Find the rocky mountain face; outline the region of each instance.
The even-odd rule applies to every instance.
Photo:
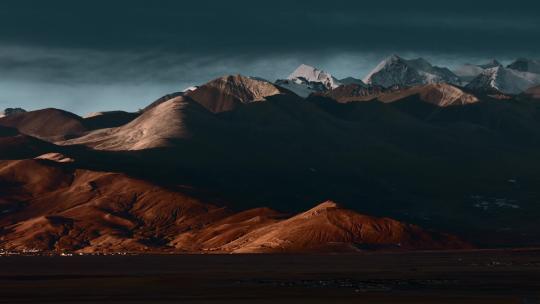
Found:
[[[302,64],[285,79],[278,79],[275,84],[289,90],[301,97],[308,97],[311,93],[322,92],[336,88],[343,84],[330,74],[326,72],[308,65]]]
[[[540,84],[540,74],[537,74],[528,72],[524,72],[500,66],[488,69],[487,69],[469,83],[466,87],[468,89],[480,92],[511,94],[519,94],[536,85]]]
[[[384,60],[362,80],[367,84],[372,85],[376,85],[388,88],[395,86],[401,86],[399,87],[436,83],[460,84],[459,77],[446,68],[437,67],[432,65],[424,59],[420,58],[411,60],[404,59],[396,55],[393,55]]]
[[[327,89],[332,89],[337,87],[340,85],[339,81],[330,74],[326,72],[313,67],[308,65],[302,64],[292,73],[288,77],[289,80],[302,79],[308,82],[319,82],[323,84]]]
[[[486,63],[477,65],[475,64],[465,64],[456,68],[453,72],[461,78],[462,82],[467,83],[471,81],[478,76],[487,69],[494,68],[502,65],[501,63],[494,59]]]
[[[371,87],[365,91],[372,91],[381,88],[388,90],[438,83],[460,86],[466,86],[469,82],[476,81],[469,88],[485,94],[487,87],[482,88],[477,82],[485,82],[485,75],[492,75],[494,70],[499,68],[503,71],[510,70],[516,79],[503,81],[497,86],[504,87],[503,91],[497,90],[502,94],[510,94],[515,95],[523,92],[531,86],[536,84],[539,77],[540,65],[538,61],[527,59],[518,59],[504,68],[500,62],[494,59],[484,64],[465,64],[452,71],[447,68],[434,66],[423,58],[408,60],[393,54],[384,60],[361,80],[351,77],[339,80],[328,73],[304,64],[300,66],[286,79],[277,79],[276,84],[287,89],[304,98],[314,93],[319,94],[334,90],[341,86],[356,85],[362,87]]]
[[[297,79],[292,79],[294,80],[286,79],[280,79],[276,80],[275,84],[280,87],[284,88],[293,92],[297,95],[303,98],[307,98],[310,94],[314,93],[323,92],[327,91],[328,89],[323,83],[319,82],[308,81],[304,79],[301,78]]]

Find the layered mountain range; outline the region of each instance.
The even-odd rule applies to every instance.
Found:
[[[302,64],[285,79],[277,79],[276,84],[290,90],[304,98],[313,93],[319,93],[335,89],[340,86],[353,84],[370,89],[380,87],[388,89],[442,83],[458,86],[466,86],[470,89],[479,92],[487,92],[505,94],[519,94],[536,85],[540,85],[540,61],[519,58],[505,67],[495,59],[483,64],[465,64],[452,71],[448,68],[435,66],[423,58],[411,59],[405,59],[397,55],[392,55],[381,62],[361,80],[353,77],[349,77],[339,80],[329,73],[308,65]]]
[[[537,246],[540,235],[538,231],[540,168],[540,104],[534,61],[519,60],[505,68],[496,62],[461,69],[459,73],[435,66],[422,59],[408,60],[393,56],[383,61],[362,81],[353,77],[338,79],[327,72],[303,64],[286,79],[271,82],[260,78],[231,74],[158,99],[137,113],[118,111],[93,113],[84,117],[62,110],[49,108],[35,111],[7,110],[0,120],[0,246],[2,250],[93,253],[98,252],[178,252],[203,253],[345,252],[371,250],[465,249],[474,247]],[[468,85],[460,74],[471,78]]]

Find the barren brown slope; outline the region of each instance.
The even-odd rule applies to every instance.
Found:
[[[198,127],[205,128],[212,125],[214,119],[213,115],[200,105],[187,97],[179,96],[168,100],[153,107],[129,123],[120,127],[93,131],[86,135],[75,139],[63,142],[64,145],[83,144],[99,150],[139,150],[170,146],[172,141],[192,137],[192,131]]]
[[[294,94],[289,91],[266,81],[247,77],[240,75],[228,75],[211,81],[201,86],[196,89],[185,94],[200,104],[213,113],[226,112],[234,109],[240,105],[246,103],[261,101],[270,96],[281,94]]]
[[[87,129],[84,124],[82,118],[72,113],[54,108],[48,108],[46,109],[32,111],[24,113],[18,113],[1,118],[0,119],[0,126],[12,127],[17,129],[22,133],[50,141],[55,141],[78,136],[84,133]]]
[[[134,252],[214,252],[218,253],[303,252],[329,252],[356,251],[360,249],[382,249],[403,250],[468,248],[466,244],[451,236],[424,231],[418,227],[389,219],[368,217],[339,207],[334,203],[326,202],[304,213],[290,218],[268,208],[258,208],[234,214],[229,211],[176,190],[170,190],[120,174],[76,169],[74,163],[61,163],[45,160],[0,161],[0,249],[21,251]]]
[[[18,159],[34,157],[44,153],[57,150],[56,146],[52,144],[30,136],[22,134],[15,129],[0,126],[0,159]]]
[[[15,250],[41,250],[72,251],[76,250],[89,251],[124,251],[167,250],[166,243],[179,233],[193,229],[199,229],[206,224],[227,215],[227,211],[178,192],[172,191],[116,173],[97,172],[75,169],[69,165],[40,160],[0,161],[0,206],[1,210],[0,225],[0,248]]]
[[[170,244],[180,250],[198,251],[207,252],[230,252],[224,247],[228,244],[235,241],[260,228],[268,226],[283,220],[287,216],[274,210],[265,207],[252,209],[234,214],[218,221],[202,229],[179,234]]]
[[[335,202],[327,201],[312,209],[286,220],[262,227],[253,231],[222,247],[223,251],[239,253],[264,252],[300,252],[333,251],[355,251],[359,249],[445,249],[468,248],[467,244],[452,236],[438,233],[427,232],[419,227],[387,218],[377,218],[359,214],[353,211],[341,208]]]
[[[184,96],[185,93],[183,92],[172,92],[174,93],[167,94],[159,98],[151,103],[143,109],[142,108],[142,112],[145,112],[155,107],[164,102],[180,96]]]

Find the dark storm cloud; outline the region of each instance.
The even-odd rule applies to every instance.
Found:
[[[525,50],[536,53],[540,47],[540,41],[534,38],[540,34],[539,13],[540,5],[532,1],[444,1],[368,1],[204,1],[121,1],[18,1],[3,1],[0,5],[0,37],[5,42],[30,45],[36,44],[63,47],[75,47],[107,50],[116,49],[157,49],[176,52],[246,52],[303,51],[316,47],[324,49],[381,50],[391,47],[407,50],[445,50],[475,52],[492,49],[495,44],[500,51],[514,51]]]
[[[452,66],[464,61],[473,62],[495,57],[503,61],[519,56],[540,57],[540,4],[536,1],[341,1],[247,1],[243,0],[231,1],[144,1],[138,0],[48,1],[2,0],[0,7],[0,106],[23,104],[28,107],[61,106],[80,112],[88,111],[97,105],[133,109],[170,90],[179,90],[227,73],[241,73],[273,79],[286,76],[298,64],[303,62],[325,68],[340,77],[351,75],[359,78],[384,57],[394,52],[408,56],[424,56],[438,64]]]

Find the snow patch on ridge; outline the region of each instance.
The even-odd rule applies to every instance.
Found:
[[[502,66],[501,63],[494,59],[487,63],[478,65],[474,64],[470,64],[468,63],[461,66],[455,69],[454,72],[457,75],[465,82],[469,82],[479,75],[487,69],[493,68],[495,67]]]

